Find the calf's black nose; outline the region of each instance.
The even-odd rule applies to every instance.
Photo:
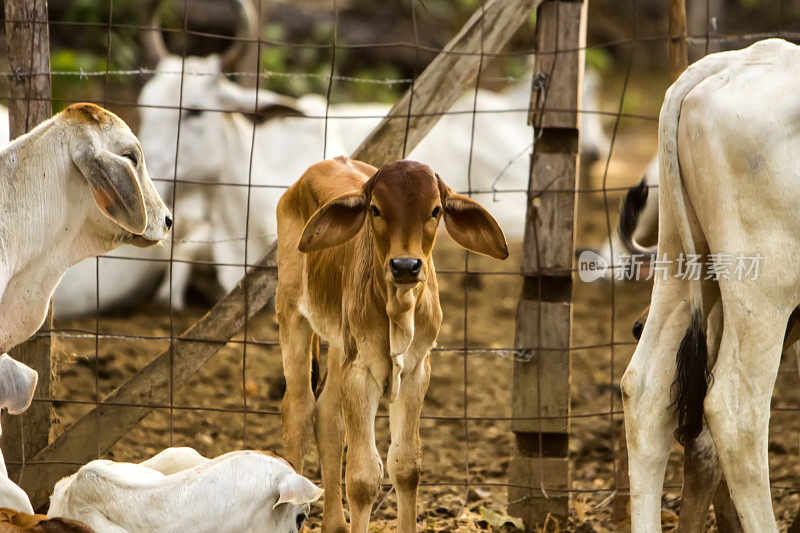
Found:
[[[399,281],[415,280],[419,274],[423,262],[419,259],[405,257],[395,259],[391,259],[389,262],[390,269],[395,279]]]
[[[172,218],[168,215],[166,215],[165,218],[165,223],[166,229],[170,229],[173,223],[173,222]]]

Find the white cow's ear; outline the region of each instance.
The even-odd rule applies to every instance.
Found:
[[[6,407],[11,414],[18,414],[24,412],[30,405],[38,379],[38,373],[24,364],[13,359],[8,354],[1,354],[0,359],[0,407]]]
[[[296,473],[291,473],[286,476],[279,486],[279,498],[272,508],[274,509],[283,504],[288,503],[298,506],[309,504],[319,499],[325,491],[318,487],[306,478]]]
[[[128,159],[116,155],[95,145],[92,141],[83,140],[72,150],[72,159],[89,184],[95,201],[102,212],[126,230],[139,236],[145,231],[147,224],[147,215],[143,193],[132,166]]]
[[[298,107],[295,99],[266,90],[256,90],[242,87],[227,80],[222,80],[218,85],[220,105],[226,110],[239,112],[254,118],[261,122],[276,118],[296,116],[300,118],[307,115]]]

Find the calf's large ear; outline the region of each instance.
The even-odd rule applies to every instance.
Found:
[[[317,486],[303,476],[295,473],[292,473],[287,475],[279,485],[279,495],[278,499],[274,505],[273,510],[282,504],[289,503],[298,506],[309,504],[319,499],[325,491]]]
[[[89,184],[95,201],[102,212],[126,230],[140,236],[147,226],[147,214],[142,189],[133,171],[132,165],[127,159],[95,146],[91,143],[81,145],[73,150],[72,159]]]
[[[0,359],[0,407],[6,407],[11,414],[19,414],[25,411],[30,405],[38,379],[38,373],[26,365],[15,360],[6,354],[1,354]]]
[[[446,230],[453,240],[466,249],[498,259],[505,260],[508,256],[508,249],[504,233],[494,218],[481,206],[470,198],[456,193],[441,180],[437,174],[438,185],[443,208],[443,214]]]
[[[365,196],[360,192],[351,192],[342,195],[331,200],[316,211],[306,224],[300,239],[298,248],[302,252],[306,253],[319,251],[343,244],[355,236],[362,227],[366,219],[367,203]]]

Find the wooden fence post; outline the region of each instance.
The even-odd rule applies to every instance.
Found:
[[[51,116],[51,97],[47,0],[5,0],[5,15],[6,47],[8,53],[9,121],[11,140],[28,131]],[[9,463],[9,476],[16,481],[21,471],[19,463],[31,457],[48,445],[52,416],[50,402],[34,402],[24,414],[17,416],[10,416],[4,413],[2,417],[2,446],[4,457]],[[34,338],[12,350],[11,357],[28,365],[38,372],[38,383],[34,397],[51,397],[50,391],[52,310],[49,310],[41,331]]]
[[[517,313],[515,345],[521,355],[514,363],[512,402],[512,429],[516,435],[517,455],[509,465],[509,512],[524,519],[528,531],[551,515],[565,525],[568,512],[570,477],[568,454],[571,322],[572,310],[571,306],[574,221],[578,172],[578,113],[584,64],[586,5],[580,1],[559,1],[547,0],[539,6],[537,18],[537,49],[531,119],[536,129],[536,139],[531,164],[522,267],[524,280]]]
[[[671,81],[675,81],[688,66],[687,18],[686,17],[686,7],[685,0],[669,0],[669,26],[670,44],[669,48],[670,70],[670,77]]]

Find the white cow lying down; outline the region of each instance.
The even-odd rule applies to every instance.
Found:
[[[776,531],[769,485],[768,436],[771,397],[778,368],[788,318],[800,301],[800,270],[796,253],[800,246],[800,219],[796,206],[800,191],[800,129],[796,128],[800,109],[800,93],[796,89],[800,66],[800,47],[772,38],[741,50],[710,55],[691,66],[670,88],[661,111],[659,129],[660,191],[658,251],[672,261],[668,278],[656,277],[650,312],[639,343],[622,381],[631,489],[632,530],[639,532],[661,531],[661,490],[673,433],[699,457],[718,458],[744,531],[751,532]],[[761,258],[756,275],[704,281],[676,278],[679,254],[727,254]],[[718,347],[708,348],[704,328],[707,314],[719,299],[722,304],[722,332]],[[712,369],[707,369],[709,350],[718,354]],[[712,442],[717,454],[704,451]],[[711,439],[702,438],[705,423]]]
[[[16,361],[6,354],[1,354],[0,359],[0,408],[7,408],[10,414],[19,414],[25,411],[30,404],[37,382],[38,377],[37,372],[22,363]],[[33,510],[30,502],[25,492],[9,479],[1,451],[0,453],[0,507],[8,508],[17,511],[32,514]]]
[[[185,108],[226,110],[183,112],[177,178],[210,185],[180,183],[174,207],[177,223],[172,237],[178,239],[173,254],[172,306],[182,309],[189,278],[190,261],[202,258],[226,265],[217,268],[224,289],[230,291],[244,273],[245,245],[245,235],[249,235],[247,259],[251,264],[263,255],[275,238],[275,206],[280,194],[312,164],[323,158],[323,144],[328,156],[353,152],[391,107],[385,104],[342,104],[330,106],[326,142],[325,100],[314,94],[295,100],[262,90],[257,94],[262,113],[285,113],[289,108],[307,116],[275,117],[256,128],[252,168],[250,172],[250,156],[253,125],[241,113],[255,107],[255,92],[219,77],[219,57],[187,58],[181,103]],[[474,190],[473,198],[485,205],[506,231],[510,240],[522,240],[525,216],[531,131],[526,122],[530,82],[524,81],[501,93],[484,90],[478,91],[474,143],[472,133],[474,92],[464,94],[409,156],[433,166],[460,191]],[[158,106],[178,106],[180,75],[181,59],[169,55],[159,63],[158,70],[166,73],[151,79],[140,94],[142,125],[140,133],[153,175],[171,178],[174,172],[178,112]],[[105,310],[147,293],[165,277],[170,245],[151,251],[121,250],[100,261],[100,310]],[[57,316],[66,318],[95,311],[96,262],[92,259],[70,270],[56,293],[54,307]],[[582,129],[602,131],[596,114],[582,114]],[[582,148],[598,154],[607,143],[585,141],[582,135]],[[163,301],[169,301],[169,284],[165,280],[157,296]],[[133,261],[112,258],[116,256],[154,258],[161,261]],[[165,198],[172,193],[171,184],[156,182]],[[247,228],[248,182],[256,186],[249,190],[250,224]],[[471,179],[467,180],[471,145],[472,151]]]
[[[300,530],[309,512],[310,504],[319,498],[323,491],[298,473],[282,458],[258,451],[234,451],[209,460],[188,448],[172,448],[140,464],[95,460],[80,468],[77,473],[58,482],[52,495],[48,517],[60,516],[82,521],[100,533],[147,532],[270,533],[294,533]]]
[[[229,292],[244,274],[245,256],[250,264],[262,257],[276,237],[275,207],[282,192],[308,168],[325,157],[352,153],[389,110],[389,104],[346,104],[330,106],[327,127],[325,99],[313,94],[295,100],[269,91],[241,87],[220,74],[233,68],[229,57],[237,52],[235,44],[222,55],[185,58],[168,54],[159,33],[150,33],[144,43],[158,59],[157,74],[146,83],[139,96],[141,127],[139,132],[152,174],[160,180],[178,179],[175,203],[175,246],[145,252],[127,249],[111,255],[141,257],[144,261],[102,258],[99,269],[100,311],[140,298],[163,279],[158,298],[182,309],[191,265],[183,261],[208,260],[225,265],[216,267],[223,288]],[[430,164],[460,193],[469,189],[500,223],[509,240],[522,240],[532,131],[526,122],[530,95],[530,76],[501,93],[478,91],[474,144],[472,134],[474,90],[466,92],[408,157]],[[79,316],[96,311],[97,265],[94,259],[71,269],[55,294],[54,307],[57,317]],[[594,158],[608,151],[608,142],[597,113],[581,113],[581,150]],[[250,28],[249,39],[257,38],[257,23],[251,1],[241,0],[242,28]],[[597,110],[597,77],[590,73],[586,78],[583,108]],[[172,264],[172,287],[165,275],[171,250],[178,261]],[[265,121],[256,127],[244,116],[256,112]],[[172,193],[171,185],[161,180],[158,185],[165,198]],[[468,172],[471,154],[473,171]]]

